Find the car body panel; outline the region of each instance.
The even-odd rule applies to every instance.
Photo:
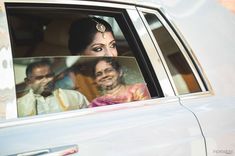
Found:
[[[235,95],[234,97],[235,89],[235,74],[234,70],[235,64],[233,60],[235,56],[235,41],[232,39],[235,34],[234,24],[235,14],[220,4],[219,1],[183,1],[176,2],[172,4],[166,1],[162,4],[174,23],[186,39],[197,58],[202,68],[202,71],[210,81],[209,86],[210,94],[198,97],[197,95],[193,96],[180,96],[181,103],[194,112],[199,121],[206,140],[207,150],[208,156],[223,155],[234,155],[235,147],[234,141],[235,139],[235,131],[233,127],[235,124],[235,119],[234,115],[235,109],[234,105]],[[182,4],[185,9],[182,9]]]
[[[235,109],[235,102],[233,97],[214,97],[210,96],[208,97],[207,96],[200,98],[182,98],[181,103],[187,107],[194,112],[197,117],[199,121],[204,135],[206,140],[207,150],[207,152],[208,156],[223,155],[228,154],[232,155],[234,154],[235,142],[235,130],[233,127],[235,123],[234,113]]]
[[[9,33],[8,29],[7,24],[5,9],[3,2],[2,0],[0,3],[0,41],[1,39],[0,48],[0,60],[1,64],[0,71],[1,75],[0,80],[0,121],[5,118],[7,119],[14,118],[17,116],[16,107],[16,96],[15,91],[14,72],[12,66],[12,55],[11,50]]]
[[[192,0],[184,0],[174,1],[170,0],[126,1],[113,0],[106,3],[102,0],[107,8],[112,3],[126,7],[136,13],[134,4],[138,7],[145,7],[152,10],[156,7],[162,11],[170,26],[180,39],[197,66],[197,70],[201,72],[201,76],[205,82],[207,90],[199,93],[184,95],[178,95],[170,86],[170,80],[166,80],[164,74],[159,76],[162,86],[167,81],[163,89],[166,97],[139,102],[135,102],[126,104],[73,111],[56,114],[17,119],[14,74],[12,66],[12,57],[4,6],[4,2],[26,2],[24,1],[8,0],[1,3],[0,17],[1,23],[6,23],[0,25],[1,31],[0,61],[2,65],[0,69],[1,73],[0,86],[1,119],[0,128],[0,155],[7,155],[48,148],[73,144],[77,144],[79,148],[79,154],[84,155],[151,155],[198,156],[211,156],[234,155],[235,149],[235,120],[234,113],[235,109],[234,105],[235,97],[235,73],[234,71],[235,63],[234,59],[235,55],[235,40],[230,36],[235,36],[235,28],[234,24],[235,14],[224,7],[218,1]],[[35,0],[31,3],[66,3],[79,5],[84,4],[88,5],[87,1],[45,1]],[[141,35],[143,44],[150,49],[153,48],[153,42],[144,43],[150,41],[150,37],[142,38],[146,32]],[[97,4],[102,7],[102,3],[96,2],[90,2],[89,5]],[[158,69],[164,70],[164,66],[154,68],[156,73]],[[150,52],[149,56],[157,56]],[[7,62],[7,68],[5,68],[4,62]],[[152,63],[154,64],[154,58],[151,58]]]
[[[22,152],[72,144],[77,144],[79,149],[79,155],[118,155],[172,155],[178,156],[187,155],[195,155],[192,153],[197,153],[197,156],[205,156],[205,150],[204,141],[195,119],[190,112],[178,104],[177,99],[172,99],[166,100],[157,99],[141,102],[108,106],[105,108],[98,107],[93,109],[93,112],[86,115],[79,115],[79,113],[84,113],[88,110],[79,110],[73,112],[73,117],[68,117],[61,119],[56,119],[49,121],[30,123],[26,122],[33,119],[25,118],[19,119],[24,123],[17,126],[8,125],[0,129],[1,141],[0,145],[1,149],[0,155],[4,155],[13,154]],[[69,115],[66,111],[63,116]]]

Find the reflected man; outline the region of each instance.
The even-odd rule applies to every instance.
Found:
[[[48,61],[41,61],[37,62],[34,62],[28,65],[26,69],[26,75],[25,82],[29,90],[27,94],[17,99],[18,107],[18,117],[30,116],[34,115],[52,113],[59,112],[84,108],[88,107],[88,101],[84,95],[77,91],[73,90],[67,90],[59,88],[60,89],[55,89],[54,77],[54,73],[51,67],[51,63]]]

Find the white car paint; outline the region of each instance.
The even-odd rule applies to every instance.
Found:
[[[235,108],[235,74],[234,70],[235,66],[235,41],[233,37],[235,34],[235,13],[227,9],[218,2],[220,1],[194,1],[177,1],[177,3],[173,4],[167,1],[161,2],[174,23],[188,42],[201,65],[203,71],[206,75],[213,89],[212,96],[202,98],[194,97],[188,97],[181,96],[181,103],[191,109],[198,118],[204,135],[206,139],[207,151],[208,156],[235,155],[235,128],[234,130],[235,120],[234,114]]]
[[[154,99],[146,101],[92,109],[46,115],[42,117],[32,117],[28,118],[3,120],[0,124],[0,155],[6,155],[70,144],[77,144],[79,147],[79,155],[134,155],[157,155],[166,156],[170,155],[179,156],[215,156],[234,155],[235,151],[235,118],[234,114],[235,74],[234,70],[235,64],[235,41],[232,36],[235,36],[235,14],[224,7],[218,1],[214,0],[209,1],[203,0],[176,0],[178,1],[166,0],[153,1],[148,0],[150,6],[160,5],[171,22],[177,31],[190,48],[194,58],[200,63],[200,69],[206,76],[207,80],[210,84],[208,93],[206,95],[196,94],[180,96],[180,103],[177,98],[170,100],[168,98]],[[3,87],[7,82],[1,79],[0,84],[1,93],[5,93],[6,89],[10,89],[7,100],[4,95],[0,95],[1,109],[6,106],[16,107],[14,87],[12,83],[7,87]],[[12,62],[9,44],[9,37],[6,38],[7,46],[1,44],[1,55],[4,47],[8,51],[7,62]],[[1,0],[1,23],[5,18],[3,3]],[[12,68],[6,68],[10,81],[14,74]],[[1,25],[3,32],[8,33],[7,27]],[[133,2],[142,4],[146,1],[135,1]],[[1,112],[1,117],[5,118],[5,114]],[[204,141],[203,135],[205,137],[206,145]],[[76,4],[80,2],[72,2]]]
[[[18,122],[25,122],[16,126],[12,125],[9,123],[0,129],[0,138],[4,138],[4,141],[0,143],[1,150],[0,154],[2,155],[18,153],[25,151],[29,151],[37,149],[44,149],[64,145],[73,144],[77,144],[79,148],[79,155],[89,156],[94,155],[103,155],[107,156],[112,155],[118,155],[139,156],[143,155],[154,156],[158,155],[165,156],[171,155],[178,156],[186,155],[187,156],[205,156],[205,150],[204,141],[197,123],[193,115],[177,103],[177,99],[173,99],[164,100],[164,99],[149,100],[148,101],[117,105],[116,106],[112,105],[104,108],[98,107],[93,109],[93,111],[85,115],[79,115],[79,111],[83,112],[88,110],[80,110],[72,112],[73,116],[67,112],[63,113],[64,118],[49,121],[29,123],[29,120],[34,120],[34,118],[22,119]],[[62,115],[58,113],[58,118]]]

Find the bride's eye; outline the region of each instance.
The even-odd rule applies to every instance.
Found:
[[[103,50],[103,48],[101,47],[96,47],[92,49],[92,51],[99,52]]]

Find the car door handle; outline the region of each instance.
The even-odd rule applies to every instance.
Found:
[[[51,148],[38,150],[32,151],[21,153],[10,155],[11,156],[66,156],[72,154],[74,154],[78,152],[78,146],[76,145],[65,145],[67,146],[63,146]]]

